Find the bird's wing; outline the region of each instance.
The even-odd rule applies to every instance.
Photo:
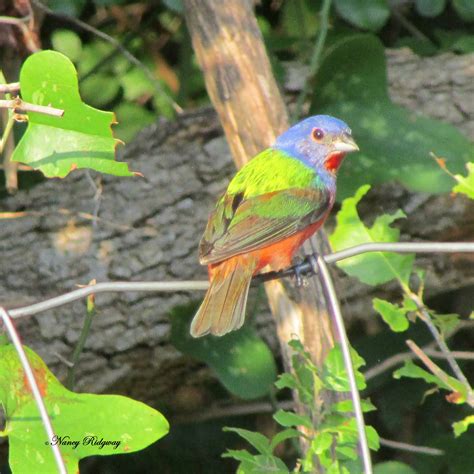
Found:
[[[330,193],[327,189],[305,188],[292,188],[284,190],[272,192],[245,199],[243,193],[233,194],[225,194],[218,203],[210,217],[204,234],[199,247],[199,255],[201,264],[209,264],[216,263],[236,255],[263,248],[289,237],[321,219],[330,206]]]

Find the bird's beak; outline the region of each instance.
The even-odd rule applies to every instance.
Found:
[[[336,139],[333,143],[333,147],[334,151],[346,153],[354,152],[359,150],[358,146],[350,135],[344,134]]]

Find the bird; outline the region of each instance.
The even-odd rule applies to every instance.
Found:
[[[303,243],[321,227],[334,204],[336,193],[336,174],[346,154],[359,150],[348,125],[342,120],[326,115],[315,115],[302,120],[277,137],[273,145],[259,153],[237,172],[209,215],[207,225],[199,245],[199,260],[201,265],[207,265],[210,284],[203,301],[191,323],[190,333],[194,338],[206,335],[222,336],[233,330],[239,329],[244,323],[247,299],[252,277],[269,264],[274,272],[290,266],[294,255]]]

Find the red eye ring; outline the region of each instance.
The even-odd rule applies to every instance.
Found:
[[[313,140],[317,141],[321,141],[324,137],[324,132],[319,128],[314,128],[312,131],[311,135]]]

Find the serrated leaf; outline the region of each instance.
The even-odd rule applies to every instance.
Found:
[[[223,430],[227,432],[233,432],[237,434],[243,438],[253,446],[258,452],[262,454],[266,454],[270,455],[271,453],[270,443],[267,437],[257,432],[253,432],[245,429],[230,427],[224,427]]]
[[[399,237],[399,230],[390,226],[393,221],[405,217],[404,213],[400,210],[391,215],[386,214],[377,217],[372,227],[366,227],[361,220],[357,210],[357,205],[370,188],[369,184],[359,188],[354,197],[345,199],[336,217],[337,223],[335,230],[329,237],[330,245],[335,252],[359,244],[378,242],[397,242]],[[357,277],[361,281],[370,285],[375,285],[387,282],[395,278],[406,284],[413,268],[414,255],[403,255],[386,252],[371,252],[346,259],[337,263],[347,274]]]
[[[470,415],[463,419],[463,420],[453,423],[453,430],[456,437],[458,437],[465,432],[466,432],[469,427],[469,426],[474,424],[474,415]]]
[[[349,2],[346,0],[335,0],[335,6],[337,11],[340,16],[350,23],[360,28],[375,31],[379,30],[386,22],[391,14],[387,0],[352,0]]]
[[[358,35],[344,38],[331,47],[322,62],[317,75],[313,102],[310,109],[312,113],[326,113],[342,119],[350,125],[355,139],[361,151],[348,157],[338,173],[338,200],[351,195],[362,185],[368,182],[375,184],[390,181],[397,181],[409,189],[415,191],[433,193],[450,192],[452,185],[451,179],[429,157],[429,153],[434,151],[441,156],[446,157],[455,174],[463,171],[465,162],[474,161],[474,149],[469,140],[452,125],[428,118],[392,103],[389,97],[384,46],[374,35]]]
[[[78,89],[77,74],[73,64],[66,56],[54,51],[43,51],[31,55],[23,64],[20,75],[20,83],[22,98],[27,102],[44,106],[50,106],[64,110],[64,117],[58,117],[32,112],[28,112],[28,127],[15,150],[11,160],[22,162],[42,171],[46,177],[65,177],[72,169],[89,168],[100,172],[123,176],[132,176],[127,164],[115,161],[115,147],[117,143],[112,134],[111,125],[115,122],[113,113],[97,110],[82,102]]]
[[[458,184],[453,187],[452,191],[456,193],[460,193],[464,194],[470,198],[470,199],[474,199],[474,162],[468,162],[466,166],[468,173],[466,177],[459,174],[455,175],[454,177],[458,183]]]
[[[308,416],[299,414],[292,412],[279,409],[273,416],[274,420],[282,426],[287,427],[300,426],[304,426],[312,430],[313,426],[311,421]]]
[[[173,312],[171,319],[172,326],[171,335],[171,340],[174,346],[183,353],[191,356],[208,364],[216,373],[222,384],[232,393],[244,399],[258,398],[268,394],[277,377],[277,370],[273,354],[268,346],[249,325],[221,337],[215,337],[193,338],[189,332],[189,325],[195,311],[194,307],[176,308]]]
[[[406,464],[398,461],[386,461],[388,462],[379,463],[374,466],[374,474],[418,474],[415,470]]]
[[[330,351],[326,357],[323,366],[323,371],[322,380],[326,387],[337,392],[350,391],[350,387],[343,356],[340,345],[335,345]],[[359,390],[366,388],[366,383],[363,374],[358,369],[366,364],[364,360],[353,348],[350,348],[352,362],[354,370],[357,386]]]
[[[28,348],[24,347],[31,365],[41,392],[57,438],[53,440],[46,439],[44,427],[15,349],[12,345],[0,346],[0,402],[4,408],[7,420],[5,430],[9,439],[9,465],[13,472],[57,472],[56,464],[50,447],[51,443],[58,443],[69,473],[77,473],[79,459],[94,455],[107,455],[132,452],[143,449],[165,435],[169,429],[168,422],[159,412],[142,403],[122,396],[111,395],[78,394],[68,390],[61,385],[38,355]]]
[[[382,318],[389,326],[393,331],[398,332],[402,332],[407,330],[409,326],[409,322],[406,315],[407,311],[404,307],[400,307],[389,302],[378,298],[373,298],[373,308],[380,314]]]

